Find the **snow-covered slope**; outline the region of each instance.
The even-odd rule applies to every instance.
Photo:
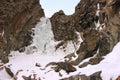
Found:
[[[59,73],[54,73],[56,72],[52,71],[49,73],[47,75],[47,72],[51,69],[49,68],[45,70],[42,70],[46,64],[53,61],[57,62],[65,56],[63,55],[57,55],[59,54],[55,55],[42,55],[37,53],[26,55],[28,54],[21,53],[14,51],[12,52],[11,53],[12,57],[10,57],[10,62],[6,64],[6,66],[10,65],[10,67],[11,71],[15,74],[17,74],[17,72],[19,72],[17,76],[18,79],[16,80],[23,80],[22,76],[24,76],[28,77],[28,76],[36,74],[36,78],[38,79],[41,78],[43,80],[49,80],[50,76],[51,78],[51,73],[53,74],[53,72],[55,76],[56,75],[57,78],[58,74]],[[5,73],[5,70],[1,70],[0,73],[0,80],[12,80],[12,78],[9,78],[11,77],[6,74],[8,73]],[[52,80],[56,80],[58,79],[54,79]],[[38,65],[40,66],[35,66]]]
[[[120,66],[119,60],[120,58],[120,42],[118,43],[117,44],[113,49],[113,51],[106,56],[104,57],[106,58],[97,65],[93,65],[95,66],[90,65],[84,68],[79,70],[79,73],[80,71],[82,75],[83,74],[89,75],[97,71],[102,71],[101,76],[103,80],[115,80],[119,75],[120,77],[120,68],[119,70]]]
[[[120,58],[120,41],[119,44],[118,42],[114,48],[113,48],[112,52],[110,52],[107,56],[103,57],[106,58],[102,60],[99,64],[95,65],[89,65],[86,67],[82,68],[78,68],[78,70],[77,71],[72,73],[69,75],[64,75],[64,77],[70,77],[72,75],[76,75],[80,74],[78,75],[84,74],[88,76],[91,75],[96,72],[101,71],[103,72],[101,74],[102,80],[116,80],[118,76],[119,78],[120,74],[120,68],[119,70],[120,66],[119,60]],[[87,59],[86,60],[87,62]]]

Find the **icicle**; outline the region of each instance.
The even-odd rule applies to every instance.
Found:
[[[100,4],[98,3],[97,5],[96,16],[99,16],[100,10]],[[100,26],[100,23],[98,19],[98,22],[95,22],[96,28],[97,30]]]

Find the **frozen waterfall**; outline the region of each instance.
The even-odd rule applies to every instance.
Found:
[[[62,48],[61,47],[56,50],[55,51],[55,46],[61,41],[55,41],[54,38],[53,31],[52,33],[51,23],[49,19],[49,18],[42,17],[35,27],[36,28],[33,28],[34,33],[33,37],[33,41],[31,45],[25,48],[27,49],[25,50],[27,54],[30,54],[36,52],[43,54],[55,54],[53,53],[57,54],[57,53],[61,54],[64,53],[62,54],[67,53],[74,53],[76,50],[75,46],[78,47],[79,47],[81,42],[81,37],[78,41],[80,42],[78,44],[74,45],[72,41],[68,41],[66,47],[64,49]],[[79,36],[81,35],[77,33],[78,37]]]

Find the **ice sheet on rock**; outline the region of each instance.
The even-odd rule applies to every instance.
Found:
[[[61,52],[61,54],[64,53],[72,53],[76,50],[75,49],[74,45],[72,41],[67,41],[67,44],[65,48],[63,49],[59,48],[58,50],[55,50],[55,46],[60,42],[54,40],[54,36],[52,30],[50,20],[48,18],[42,17],[38,23],[34,29],[33,27],[34,33],[33,38],[33,42],[32,46],[35,46],[39,52],[45,54],[43,53],[48,54],[52,54]],[[28,52],[32,50],[28,47],[27,48],[28,51],[26,52],[29,53],[31,52]]]
[[[42,17],[44,18],[41,18],[39,23],[37,24],[35,28],[33,28],[34,32],[33,41],[33,43],[38,50],[39,51],[41,51],[43,53],[49,53],[56,50],[54,50],[55,43],[53,33],[51,28],[51,24],[49,19]]]

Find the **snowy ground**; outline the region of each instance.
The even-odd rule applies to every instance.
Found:
[[[72,75],[79,74],[79,73],[82,74],[90,75],[94,73],[94,72],[101,71],[102,71],[101,76],[103,79],[104,80],[115,80],[120,74],[120,63],[118,62],[120,58],[120,41],[114,48],[112,52],[106,56],[105,55],[105,59],[98,64],[96,65],[88,65],[87,67],[83,68],[77,68],[77,71],[69,74],[70,75],[66,74],[63,70],[61,73],[63,74],[63,77],[60,77],[59,74],[53,71],[50,71],[49,73],[50,68],[48,68],[45,70],[41,70],[46,64],[52,61],[56,61],[57,62],[64,57],[64,55],[60,55],[56,54],[52,55],[41,55],[37,53],[33,54],[29,54],[29,55],[23,53],[19,53],[14,51],[10,54],[12,55],[10,58],[10,62],[4,65],[8,66],[9,64],[12,71],[15,75],[17,72],[18,71],[20,71],[17,77],[18,77],[18,80],[23,80],[21,76],[27,76],[35,74],[37,74],[37,80],[39,77],[43,80],[59,80],[59,79],[64,77],[68,77]],[[4,69],[0,71],[0,80],[12,80],[12,79],[4,70]],[[41,67],[37,67],[35,63],[40,64]]]
[[[102,71],[101,76],[103,79],[104,80],[115,80],[120,74],[120,63],[118,62],[120,58],[120,42],[114,47],[113,51],[106,56],[105,55],[105,59],[98,64],[96,65],[88,65],[87,67],[83,68],[78,68],[76,65],[77,71],[75,72],[73,72],[68,75],[65,71],[61,71],[62,77],[59,76],[59,73],[54,72],[50,67],[44,69],[45,65],[50,62],[54,62],[63,61],[64,56],[68,53],[72,53],[75,52],[76,49],[72,46],[74,46],[70,40],[67,45],[67,46],[64,51],[62,48],[61,48],[56,51],[55,49],[55,45],[60,42],[55,42],[53,38],[53,35],[51,29],[51,25],[49,21],[49,19],[43,18],[42,17],[40,24],[39,22],[36,26],[36,28],[34,28],[35,34],[33,37],[33,44],[27,47],[26,48],[25,52],[21,53],[20,53],[17,51],[12,51],[9,57],[10,62],[1,66],[0,67],[0,80],[13,80],[6,72],[4,68],[1,68],[5,66],[6,66],[10,68],[13,73],[14,73],[15,77],[17,77],[17,80],[23,80],[22,76],[26,76],[27,77],[31,75],[33,78],[34,76],[38,79],[37,80],[41,79],[42,80],[58,80],[62,78],[72,76],[70,75],[83,74],[90,75],[98,71]],[[77,41],[82,41],[81,38]],[[77,44],[76,47],[79,47]],[[0,66],[2,64],[1,62]],[[38,66],[35,65],[37,64]],[[44,37],[45,36],[47,37]]]
[[[15,75],[18,71],[20,71],[18,75],[17,74],[18,80],[23,80],[22,77],[23,75],[28,77],[29,76],[34,74],[38,74],[36,76],[37,79],[39,79],[39,77],[43,80],[48,80],[53,77],[50,76],[53,75],[53,72],[55,76],[56,75],[52,80],[56,80],[58,79],[54,78],[58,76],[58,73],[56,73],[53,71],[49,72],[49,74],[46,73],[51,69],[47,68],[46,70],[42,70],[47,63],[55,61],[56,62],[60,61],[60,59],[61,59],[65,56],[63,55],[57,55],[59,54],[55,55],[56,54],[52,55],[41,55],[38,53],[30,54],[28,55],[23,53],[15,52],[16,51],[12,52],[11,53],[12,56],[8,59],[10,59],[10,62],[6,64],[6,66],[10,65],[10,68]],[[3,70],[1,71],[0,72],[0,80],[10,80],[10,77],[6,74],[8,73],[3,72],[5,71]],[[40,65],[40,67],[36,66],[36,64]]]

